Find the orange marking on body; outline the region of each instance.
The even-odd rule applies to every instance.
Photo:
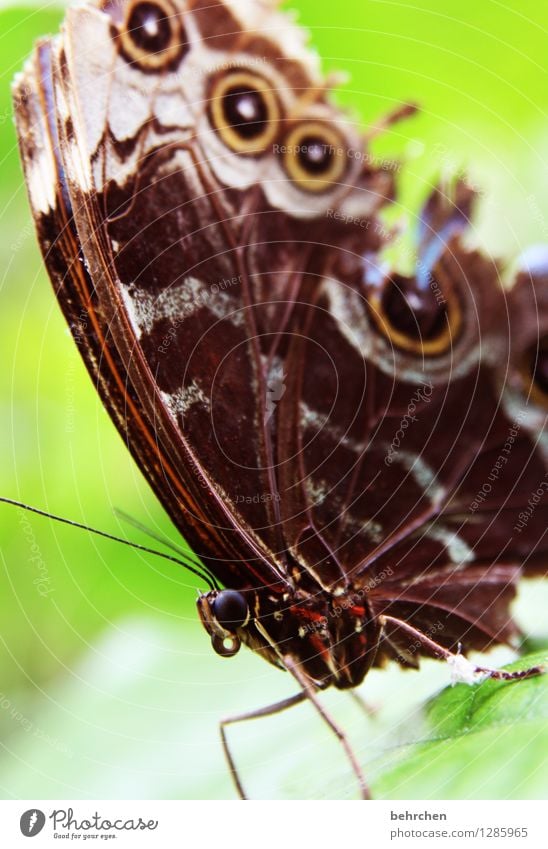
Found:
[[[291,606],[290,608],[291,612],[304,619],[309,619],[315,621],[326,619],[324,615],[314,611],[305,608],[301,608],[297,606]]]

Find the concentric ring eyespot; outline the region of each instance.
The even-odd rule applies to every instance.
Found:
[[[244,69],[234,69],[213,79],[210,84],[208,108],[211,125],[228,148],[237,153],[251,155],[260,155],[271,147],[279,131],[281,111],[277,96],[271,85],[262,77]]]
[[[431,357],[443,354],[455,344],[462,326],[462,312],[459,298],[452,288],[443,291],[433,276],[426,286],[419,286],[414,278],[408,278],[401,275],[393,275],[390,279],[386,280],[382,292],[373,294],[370,299],[370,312],[377,327],[396,348],[418,355]]]
[[[180,16],[168,0],[136,0],[128,4],[118,35],[121,51],[128,62],[135,65],[145,72],[154,72],[176,66],[188,48],[185,31]]]
[[[348,159],[346,142],[341,133],[333,126],[325,122],[317,120],[307,120],[299,123],[288,132],[280,147],[284,170],[293,183],[306,192],[317,193],[329,191],[343,176],[347,169]]]
[[[534,345],[530,346],[525,355],[524,362],[523,371],[527,389],[531,388],[531,392],[534,401],[544,406],[548,406],[548,334],[539,339]]]

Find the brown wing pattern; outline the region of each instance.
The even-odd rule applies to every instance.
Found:
[[[436,639],[445,646],[483,647],[514,635],[508,609],[520,573],[545,573],[547,553],[548,498],[543,498],[547,472],[546,401],[548,394],[548,292],[545,253],[528,259],[511,288],[504,287],[498,263],[465,246],[463,235],[472,212],[474,194],[462,183],[432,192],[418,221],[414,274],[390,273],[384,261],[388,233],[378,216],[394,194],[393,173],[348,153],[365,143],[330,101],[325,85],[300,41],[281,44],[271,10],[246,30],[233,6],[192,3],[172,16],[179,47],[169,42],[151,57],[123,23],[125,3],[71,9],[61,39],[41,45],[21,81],[33,92],[17,117],[32,206],[55,290],[91,375],[112,418],[173,521],[223,582],[236,588],[269,587],[276,597],[289,590],[331,600],[365,590],[370,615],[392,615],[428,632],[436,622]],[[230,112],[243,85],[245,97],[231,117],[239,127],[260,103],[254,127],[242,134],[238,151],[232,130],[216,122],[218,99]],[[385,630],[378,656],[415,664],[398,634]],[[93,60],[96,43],[101,45],[101,62]]]
[[[229,583],[236,578],[227,569],[241,557],[243,541],[236,540],[232,553],[230,542],[223,538],[219,522],[207,522],[207,500],[204,506],[203,488],[196,479],[196,466],[186,457],[176,455],[175,466],[167,449],[169,444],[161,429],[165,417],[162,404],[157,401],[151,412],[150,404],[143,404],[118,347],[113,341],[113,328],[88,269],[72,214],[72,204],[59,151],[57,129],[51,110],[53,94],[52,79],[55,45],[45,41],[38,48],[19,83],[23,92],[33,92],[17,98],[24,106],[17,114],[20,144],[41,246],[46,264],[58,298],[74,338],[102,401],[139,466],[176,525],[184,528],[185,536],[195,549],[213,561],[217,571]],[[38,159],[44,164],[39,183],[31,167]],[[256,578],[268,581],[277,577],[264,569]],[[42,195],[54,186],[47,205],[40,202]],[[136,384],[142,388],[145,377],[136,375]],[[207,545],[201,544],[206,533]],[[254,558],[250,549],[249,560]]]

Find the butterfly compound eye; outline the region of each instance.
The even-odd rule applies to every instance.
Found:
[[[249,610],[247,602],[244,596],[239,592],[231,590],[222,590],[211,603],[211,609],[216,622],[224,629],[229,632],[233,632],[244,625],[249,620]]]
[[[263,78],[246,71],[232,71],[214,80],[210,90],[209,107],[210,124],[227,146],[236,153],[256,155],[265,152],[272,144],[279,129],[280,109],[276,95],[269,84]]]
[[[129,4],[119,36],[123,54],[128,61],[135,64],[143,71],[157,71],[175,65],[187,49],[185,32],[179,16],[167,0],[138,0]]]
[[[379,328],[395,347],[420,355],[433,356],[443,354],[456,341],[461,325],[462,317],[458,298],[453,290],[443,291],[433,276],[425,286],[416,280],[399,275],[393,275],[385,284],[380,297],[376,295],[371,299],[372,315]]]
[[[284,169],[292,181],[305,191],[317,193],[329,190],[344,174],[348,157],[344,139],[337,130],[327,124],[317,121],[306,121],[292,129],[280,147]]]

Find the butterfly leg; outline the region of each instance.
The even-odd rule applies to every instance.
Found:
[[[376,705],[368,703],[359,693],[352,689],[347,691],[350,697],[368,718],[374,718],[378,713],[379,707]]]
[[[422,632],[400,619],[386,615],[379,617],[382,627],[389,624],[407,633],[423,647],[435,656],[444,659],[450,664],[457,679],[470,683],[474,683],[474,676],[480,676],[509,681],[532,677],[542,674],[545,670],[543,666],[535,666],[528,669],[513,672],[493,669],[476,665],[466,660],[462,655],[454,653],[437,643]]]
[[[219,724],[220,734],[224,753],[228,764],[229,770],[239,796],[243,800],[249,799],[244,790],[236,765],[229,747],[225,728],[230,725],[245,721],[274,715],[283,711],[305,700],[307,694],[303,691],[293,696],[262,708],[225,718]]]
[[[362,799],[367,800],[371,800],[371,795],[360,766],[347,738],[344,732],[325,709],[317,697],[317,695],[312,685],[291,657],[285,655],[284,663],[289,672],[291,672],[303,689],[303,696],[309,699],[324,720],[339,740],[351,765],[353,771],[358,781],[359,786]]]

